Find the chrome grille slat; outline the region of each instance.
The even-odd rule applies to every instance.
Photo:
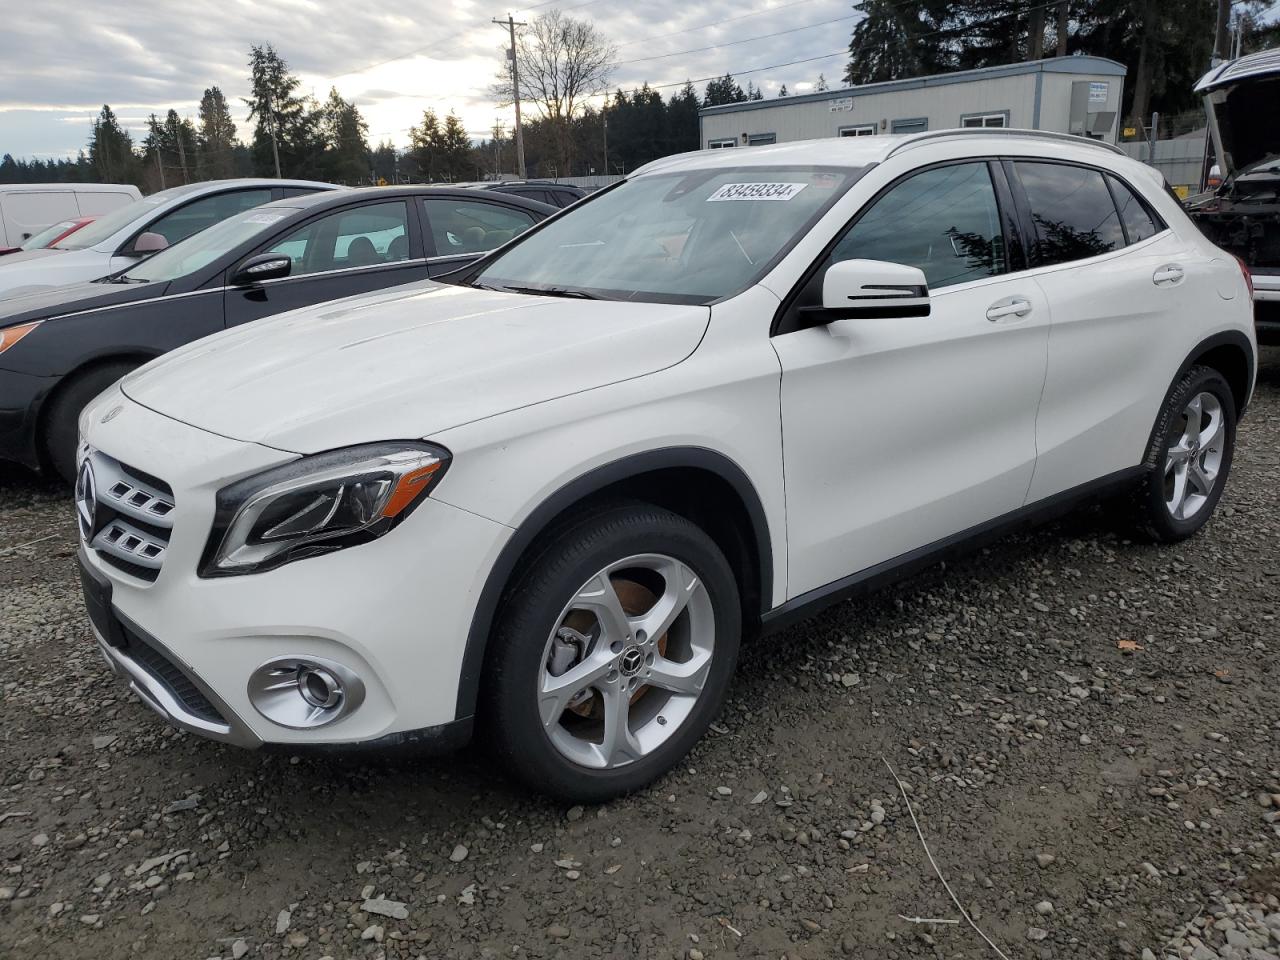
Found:
[[[110,521],[95,535],[91,545],[93,549],[132,563],[157,571],[161,568],[168,543],[118,518]]]
[[[174,504],[172,495],[153,486],[128,473],[118,462],[96,451],[92,456],[99,501],[117,511],[140,521],[160,527],[172,528]]]
[[[171,536],[175,503],[171,490],[161,480],[145,475],[97,450],[87,449],[83,455],[76,487],[77,511],[82,541],[102,559],[123,572],[145,581],[155,582],[164,561]]]

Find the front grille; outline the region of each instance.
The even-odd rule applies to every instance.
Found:
[[[120,462],[99,451],[89,450],[81,465],[76,488],[77,507],[83,540],[103,561],[118,570],[144,581],[153,582],[158,578],[170,542],[175,504],[172,489],[161,480]]]
[[[207,721],[225,725],[227,721],[178,666],[126,624],[122,628],[128,643],[124,652],[127,656],[144,669],[168,690],[171,695],[182,704],[187,711]]]

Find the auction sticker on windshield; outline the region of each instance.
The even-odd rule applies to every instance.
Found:
[[[786,201],[795,197],[808,184],[791,182],[793,183],[734,183],[724,184],[707,198],[707,202],[749,200],[774,201]]]

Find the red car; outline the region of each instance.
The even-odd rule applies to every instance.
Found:
[[[89,216],[60,221],[33,235],[17,247],[0,247],[0,256],[25,250],[41,249],[51,247],[95,220],[95,217]]]

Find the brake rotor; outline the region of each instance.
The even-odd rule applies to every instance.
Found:
[[[659,598],[650,590],[638,582],[619,577],[610,579],[624,611],[628,616],[639,616],[653,607]],[[568,712],[589,719],[602,719],[602,699],[599,693],[593,691],[592,696],[568,708]],[[593,615],[584,611],[573,611],[563,620],[563,625],[585,634],[589,633],[595,623]],[[649,685],[643,685],[632,694],[630,702],[634,704],[649,691]],[[665,656],[668,638],[665,632],[656,642],[658,652]]]

